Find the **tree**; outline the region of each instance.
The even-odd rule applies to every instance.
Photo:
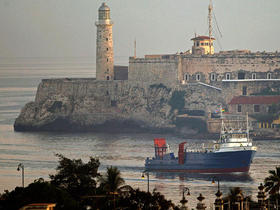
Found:
[[[264,184],[266,192],[269,192],[270,196],[270,200],[275,201],[276,201],[276,204],[279,204],[280,196],[279,192],[280,186],[280,167],[276,167],[276,170],[269,170],[269,174],[271,174],[267,177],[266,177],[264,181],[265,185]]]
[[[150,192],[142,191],[138,189],[134,190],[135,189],[131,189],[128,193],[124,194],[121,194],[120,199],[119,197],[118,207],[123,208],[121,209],[136,210],[134,209],[150,210],[155,209],[155,210],[159,209],[163,210],[167,210],[171,207],[174,209],[180,209],[174,204],[173,204],[171,200],[166,200],[164,196],[160,193],[155,190],[151,193]]]
[[[86,196],[95,194],[96,188],[96,178],[99,177],[98,170],[100,163],[98,159],[91,157],[88,163],[83,163],[81,159],[74,159],[72,160],[67,158],[60,154],[55,155],[59,158],[59,164],[56,169],[58,173],[54,175],[50,175],[51,183],[52,184],[60,188],[65,190],[71,194],[74,198],[79,199],[83,196]]]
[[[99,182],[100,180],[100,187],[106,192],[116,192],[119,188],[120,186],[124,184],[124,181],[119,170],[115,167],[110,166],[112,167],[107,167],[107,171],[105,175],[105,176],[100,177]]]
[[[280,184],[280,167],[276,167],[276,170],[269,170],[269,174],[270,174],[269,176],[265,178],[264,183],[265,183],[264,187],[265,185],[265,189],[269,194],[276,195],[274,194],[279,194]]]
[[[20,187],[16,187],[13,191],[9,192],[7,191],[1,196],[1,200],[0,209],[6,209],[15,210],[20,208],[27,204],[36,203],[56,203],[56,209],[60,210],[61,209],[67,209],[72,210],[79,209],[79,203],[74,200],[70,194],[63,190],[56,187],[48,182],[46,182],[41,178],[36,180],[24,188]]]

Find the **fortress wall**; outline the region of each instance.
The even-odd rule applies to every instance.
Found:
[[[256,73],[257,79],[265,79],[267,75],[266,72],[271,72],[272,78],[280,78],[280,73],[279,75],[280,67],[280,53],[275,53],[273,54],[261,54],[229,55],[221,55],[217,54],[215,55],[204,55],[200,56],[190,55],[182,55],[182,68],[180,77],[184,77],[185,73],[190,75],[190,81],[195,81],[195,76],[197,73],[204,74],[201,82],[211,83],[210,77],[210,73],[216,73],[216,80],[222,80],[226,79],[226,73],[230,73],[231,79],[237,79],[239,70],[245,72],[245,79],[252,79],[252,73]]]
[[[142,81],[147,82],[152,84],[155,83],[162,83],[167,85],[171,85],[177,83],[178,79],[178,63],[177,59],[166,59],[154,58],[156,59],[148,58],[130,58],[129,61],[129,67],[128,80],[131,81]]]

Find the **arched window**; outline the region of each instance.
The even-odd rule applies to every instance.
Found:
[[[252,79],[256,79],[256,73],[252,73]]]
[[[211,79],[211,81],[215,81],[216,79],[216,74],[215,73],[211,73],[210,77]]]
[[[110,76],[107,76],[106,79],[109,80],[110,80]]]
[[[200,81],[201,77],[200,79],[200,74],[196,74],[196,80],[199,81]]]
[[[187,81],[189,81],[189,74],[185,74],[184,76],[184,80]]]
[[[267,79],[271,79],[271,73],[267,73]]]
[[[226,80],[230,80],[231,78],[230,77],[230,73],[226,73]]]

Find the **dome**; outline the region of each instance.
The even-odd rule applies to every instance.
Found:
[[[99,9],[99,11],[110,11],[110,8],[106,5],[105,1],[104,4],[103,2]]]

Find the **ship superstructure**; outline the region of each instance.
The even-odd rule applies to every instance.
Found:
[[[154,139],[155,157],[151,158],[147,158],[145,164],[146,170],[157,171],[200,173],[220,173],[243,172],[248,172],[252,161],[257,149],[252,143],[252,141],[249,137],[249,130],[244,131],[241,129],[237,130],[231,129],[227,129],[222,122],[222,126],[220,138],[219,140],[214,142],[212,147],[203,147],[199,150],[191,150],[187,148],[187,142],[183,142],[179,144],[178,153],[178,157],[175,157],[174,153],[169,150],[169,147],[166,143],[165,139]]]

